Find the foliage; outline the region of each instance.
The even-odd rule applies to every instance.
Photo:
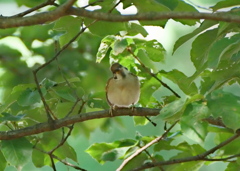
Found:
[[[39,25],[27,26],[16,28],[0,29],[0,128],[1,132],[18,130],[38,124],[48,122],[51,126],[50,116],[56,119],[62,119],[88,112],[104,110],[109,108],[105,96],[105,85],[111,74],[109,70],[110,64],[117,61],[126,67],[141,79],[141,96],[137,106],[161,109],[160,115],[149,118],[158,125],[154,127],[145,117],[120,117],[96,119],[65,126],[59,129],[10,140],[0,140],[0,170],[6,170],[13,167],[17,170],[51,170],[51,167],[60,171],[64,164],[69,170],[74,170],[73,165],[80,170],[116,170],[125,161],[139,150],[152,143],[150,146],[123,166],[122,170],[129,170],[137,168],[147,163],[153,163],[162,162],[162,165],[148,169],[153,171],[159,169],[166,170],[239,170],[239,139],[235,139],[209,153],[209,150],[232,137],[239,128],[240,118],[240,76],[240,40],[239,23],[232,23],[217,21],[189,19],[180,19],[115,22],[100,21],[76,16],[64,16],[55,21]],[[136,9],[138,13],[153,12],[193,12],[200,13],[203,9],[196,5],[179,0],[151,0],[145,1],[131,0],[121,0],[122,9],[118,8],[117,2],[109,0],[99,1],[90,0],[88,5],[96,11],[121,15],[127,8]],[[217,12],[223,9],[226,14],[233,14],[239,17],[239,7],[240,3],[236,0],[216,0],[213,5],[205,8],[211,12]],[[159,39],[157,34],[154,39],[148,38],[153,34],[149,31],[150,25],[162,30],[165,34],[169,32],[177,34],[172,40],[164,39]],[[47,1],[16,0],[11,2],[29,9]],[[55,4],[63,4],[68,1],[58,0],[53,4],[37,10],[37,12],[47,12],[59,7]],[[200,159],[194,157],[208,152],[209,154]],[[164,136],[164,121],[167,121],[167,132]],[[172,94],[168,87],[182,97],[179,98]],[[77,1],[75,7],[85,6]],[[167,46],[168,41],[173,41],[171,48]],[[193,159],[183,162],[176,162],[187,158]],[[163,135],[158,142],[152,142]],[[169,127],[177,122],[173,129]],[[170,164],[165,164],[169,161],[175,161]]]

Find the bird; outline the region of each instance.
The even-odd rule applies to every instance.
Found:
[[[113,75],[108,81],[106,87],[106,95],[107,101],[111,108],[110,113],[111,116],[113,116],[113,111],[117,108],[128,108],[132,105],[133,106],[139,101],[140,93],[140,83],[138,77],[132,73],[125,67],[118,63],[115,63],[111,65],[110,70],[112,71]]]

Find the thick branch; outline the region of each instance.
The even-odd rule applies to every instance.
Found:
[[[83,122],[89,120],[101,118],[105,118],[110,117],[109,112],[109,110],[102,110],[104,111],[99,111],[81,114],[76,115],[57,120],[54,120],[51,124],[48,122],[37,124],[36,125],[17,130],[10,131],[4,132],[0,132],[0,140],[5,140],[14,139],[22,137],[40,133],[55,130],[62,127],[79,122]],[[116,116],[125,116],[129,115],[130,116],[155,116],[159,114],[160,110],[160,109],[140,108],[134,108],[133,112],[132,109],[119,109],[115,111],[114,111],[113,115]]]
[[[187,12],[151,12],[141,13],[134,15],[120,15],[94,11],[90,11],[80,8],[71,8],[67,10],[64,5],[55,10],[48,12],[36,14],[31,16],[27,16],[22,18],[6,17],[0,17],[0,28],[7,28],[32,25],[41,24],[48,22],[54,21],[63,16],[68,15],[73,15],[81,17],[91,18],[97,20],[113,22],[121,22],[134,20],[145,21],[161,20],[168,19],[201,19],[221,21],[230,22],[240,23],[240,17],[237,15],[227,13],[223,12],[219,13],[209,13]],[[69,4],[69,0],[66,4]]]

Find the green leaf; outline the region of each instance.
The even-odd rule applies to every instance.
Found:
[[[211,29],[213,30],[209,30],[198,36],[194,41],[192,45],[191,54],[191,59],[193,63],[196,68],[198,73],[202,71],[202,69],[206,66],[204,66],[206,63],[208,59],[208,57],[209,51],[212,46],[212,45],[215,41],[217,37],[218,30],[216,29]],[[200,47],[202,48],[199,48]]]
[[[4,112],[0,114],[4,117],[0,117],[0,121],[3,121],[1,122],[6,121],[19,121],[23,119],[26,115],[27,114],[19,114],[15,116],[5,112]]]
[[[50,89],[54,92],[60,97],[71,102],[75,102],[76,101],[76,97],[73,96],[73,92],[72,92],[71,88],[64,86],[65,87],[61,86],[62,87],[58,86]]]
[[[6,166],[7,166],[7,162],[1,150],[0,152],[0,162],[1,160],[0,170],[5,170]]]
[[[62,118],[66,116],[72,108],[74,104],[74,102],[59,102],[56,107],[56,113],[58,118]],[[78,114],[75,112],[77,112],[79,108],[78,107],[77,105],[75,108],[76,109],[72,111],[72,114]]]
[[[185,94],[189,95],[193,95],[197,93],[198,93],[198,89],[194,82],[191,82],[193,81],[181,72],[181,71],[175,69],[169,72],[161,71],[161,75],[162,75],[167,78],[169,79],[178,85],[179,87]]]
[[[68,158],[74,160],[72,161],[78,162],[77,157],[77,155],[75,149],[66,142],[62,145],[62,146],[57,149],[54,154],[58,156],[59,158],[64,159]]]
[[[155,65],[154,63],[150,58],[147,53],[145,49],[141,48],[139,48],[137,54],[137,56],[146,67],[153,69],[154,72],[157,72],[158,70],[158,69]]]
[[[166,0],[156,0],[157,2],[162,4],[172,10],[173,10],[178,6],[179,2],[179,0],[170,0],[172,1]]]
[[[181,118],[180,125],[181,125],[181,129],[184,135],[190,139],[198,143],[203,143],[208,132],[208,125],[207,123],[202,121],[203,118],[207,118],[210,114],[208,107],[205,105],[204,104],[192,103],[193,104],[189,104]]]
[[[20,96],[18,97],[17,101],[19,105],[24,106],[29,106],[40,102],[41,98],[38,91],[36,90],[37,89],[33,90],[29,88],[26,89],[26,90],[22,92]]]
[[[40,168],[44,166],[45,166],[44,160],[46,156],[49,157],[47,155],[43,153],[38,150],[33,150],[32,155],[32,161],[35,166],[35,167]]]
[[[30,49],[32,49],[32,42],[35,40],[39,40],[43,42],[53,37],[49,34],[49,30],[53,28],[53,24],[52,23],[50,24],[38,25],[23,27],[22,26],[21,31],[20,37],[23,41],[24,39],[24,44]],[[31,1],[26,0],[29,2]],[[32,31],[35,30],[37,31]]]
[[[139,125],[143,125],[142,126],[147,124],[148,122],[148,121],[145,117],[135,116],[133,117],[135,126]]]
[[[118,157],[119,152],[115,149],[111,150],[108,151],[103,153],[101,159],[104,161],[113,161],[117,159]]]
[[[217,4],[211,7],[213,10],[214,11],[216,11],[223,8],[227,8],[235,6],[239,6],[240,4],[240,2],[235,0],[224,0],[217,3]]]
[[[24,5],[28,7],[34,7],[39,5],[45,2],[45,0],[30,1],[28,0],[16,0],[16,1],[18,5],[19,6],[20,6]]]
[[[36,88],[36,84],[20,84],[16,86],[15,86],[12,91],[11,94],[15,93],[19,91],[24,91],[29,88],[30,89]]]
[[[53,29],[57,31],[62,31],[66,32],[64,34],[60,36],[59,40],[60,44],[60,47],[62,47],[70,41],[80,30],[81,25],[82,21],[80,18],[71,16],[65,16],[63,17],[62,17],[56,21]]]
[[[166,52],[164,48],[161,43],[160,44],[157,40],[145,41],[137,41],[135,38],[136,45],[139,50],[139,53],[141,52],[140,49],[141,50],[145,53],[146,57],[150,59],[155,62],[164,62],[165,58],[165,52]]]
[[[204,20],[198,28],[193,31],[193,32],[188,34],[181,37],[175,42],[173,50],[173,52],[174,54],[176,50],[185,43],[189,40],[195,36],[196,36],[203,31],[217,24],[219,22],[207,20]]]
[[[174,11],[183,12],[187,12],[185,11],[192,12],[198,12],[198,10],[189,4],[183,1],[179,0],[178,0],[178,4],[177,6],[174,10]],[[182,23],[183,24],[189,25],[192,26],[196,24],[198,20],[189,20],[179,19],[175,19],[175,21],[178,21]]]
[[[240,118],[240,104],[239,106],[240,97],[234,95],[230,93],[225,92],[221,90],[216,90],[207,96],[207,104],[210,110],[215,118],[220,117],[221,117],[224,124],[229,128],[231,128],[235,130],[239,128]]]
[[[146,106],[151,102],[150,100],[150,96],[151,98],[153,94],[160,86],[160,84],[155,78],[151,77],[151,78],[145,81],[144,84],[141,85],[141,91],[145,93],[143,94],[142,92],[140,99],[140,103],[144,105],[145,106]]]
[[[150,40],[152,41],[147,41],[145,49],[146,50],[149,57],[152,61],[157,62],[164,62],[165,57],[166,53],[165,55],[166,50],[164,48],[161,43],[160,43],[156,40]]]
[[[96,62],[99,63],[101,62],[104,57],[106,57],[106,55],[111,45],[112,44],[113,44],[116,39],[116,37],[112,35],[108,35],[110,36],[107,36],[104,38],[102,40],[97,53],[97,57]]]
[[[238,148],[240,141],[239,139],[237,139],[233,141],[226,145],[221,148],[221,152],[218,153],[217,154],[221,159],[222,155],[221,153],[222,151],[226,156],[231,155],[239,154],[240,153],[240,149]],[[224,141],[225,141],[230,138],[235,134],[231,133],[228,133],[222,132],[218,134],[217,133],[215,138],[214,141],[215,143],[219,144]]]
[[[145,28],[138,24],[134,23],[128,23],[127,28],[127,35],[134,36],[138,34],[140,34],[144,37],[145,37],[149,34],[148,33],[145,29]]]
[[[136,157],[135,157],[123,167],[122,171],[126,171],[131,170],[140,166],[148,159],[147,155],[145,153],[141,153],[141,154]]]
[[[226,171],[230,171],[239,170],[240,168],[240,167],[239,163],[235,162],[229,162],[229,164],[228,164],[226,169],[224,170]]]
[[[138,13],[153,12],[161,12],[170,11],[170,9],[164,5],[154,0],[142,1],[136,0],[132,0],[133,5],[137,8],[138,12]],[[140,21],[141,25],[153,25],[160,26],[164,27],[166,23],[167,20],[161,20],[157,21]]]
[[[237,35],[234,35],[229,38],[225,38],[221,39],[213,44],[212,48],[210,49],[208,62],[208,66],[211,68],[216,69],[221,61],[223,60],[227,60],[230,62],[233,57],[234,54],[238,55],[238,53],[240,50],[239,46],[240,44],[239,37],[240,39],[240,34],[235,34]],[[224,61],[226,68],[230,66],[232,64],[227,63]],[[236,59],[235,59],[231,61],[236,63]]]
[[[106,92],[104,91],[100,92],[97,92],[89,95],[89,101],[88,99],[87,103],[90,108],[102,108],[104,109],[109,108],[105,100],[105,98]]]
[[[117,39],[114,43],[112,49],[113,53],[112,51],[113,55],[117,55],[121,53],[126,49],[128,45],[128,41],[125,39],[120,39],[122,40]]]
[[[174,121],[180,118],[180,117],[183,113],[185,109],[187,104],[186,105],[186,100],[182,98],[178,100],[176,100],[168,104],[164,107],[163,107],[159,116],[165,120],[167,121],[174,120]]]
[[[16,28],[10,28],[6,29],[0,29],[0,37],[1,39],[10,35],[13,35],[16,30]]]
[[[87,26],[90,24],[91,25],[88,28],[91,33],[94,34],[99,35],[97,36],[104,37],[110,35],[119,35],[120,31],[125,31],[127,30],[125,22],[114,22],[100,21],[96,22],[93,24],[91,24],[94,20],[87,18],[85,18],[84,21]],[[120,15],[120,14],[117,10],[113,10],[112,13],[115,14]],[[94,10],[96,11],[103,12],[107,10],[103,8],[100,10]],[[110,3],[114,5],[112,0]],[[111,6],[108,10],[111,8],[112,8]]]
[[[175,146],[171,145],[171,142],[175,139],[169,138],[162,140],[157,143],[154,147],[154,150],[155,152],[163,150],[171,150],[177,148]]]
[[[8,140],[2,140],[1,143],[1,149],[4,156],[9,163],[14,166],[18,168],[19,168],[23,167],[26,163],[30,161],[32,152],[32,146],[29,141],[25,138],[18,138],[20,139]]]
[[[186,162],[179,164],[169,165],[163,168],[168,171],[176,170],[179,171],[184,171],[188,170],[191,171],[199,171],[199,169],[203,166],[205,162],[203,161],[195,161],[191,162]],[[179,158],[182,158],[182,156],[179,156]]]
[[[47,90],[52,87],[56,86],[57,84],[58,83],[49,79],[43,79],[45,80],[41,81],[40,85],[45,87],[46,89]]]
[[[116,141],[112,143],[96,143],[91,145],[86,151],[89,154],[96,160],[100,163],[102,164],[106,162],[104,161],[112,161],[122,157],[123,156],[124,156],[128,149],[136,145],[136,141],[131,139],[124,139],[126,140],[122,140]]]

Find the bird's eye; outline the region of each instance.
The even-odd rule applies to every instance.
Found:
[[[124,68],[127,70],[128,70],[125,66]]]

